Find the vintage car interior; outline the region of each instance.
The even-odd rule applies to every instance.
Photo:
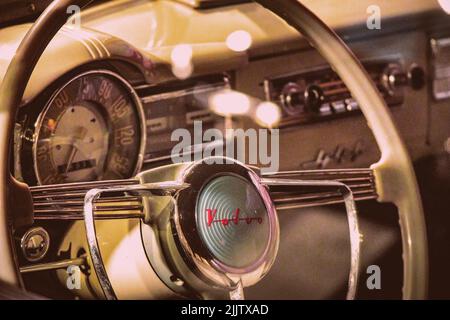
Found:
[[[450,53],[450,0],[137,0],[95,1],[86,0],[3,0],[0,7],[0,299],[450,299]]]

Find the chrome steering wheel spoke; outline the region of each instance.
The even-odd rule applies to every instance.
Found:
[[[86,232],[86,236],[90,255],[92,260],[93,267],[106,299],[111,300],[116,300],[117,298],[107,273],[99,247],[95,225],[94,203],[102,194],[107,193],[125,192],[147,197],[160,196],[172,196],[178,191],[186,187],[187,184],[175,182],[163,182],[161,183],[153,183],[122,186],[118,186],[92,189],[87,192],[84,198],[84,220]],[[142,219],[146,217],[141,216]]]
[[[285,187],[294,190],[299,187],[323,187],[336,190],[340,194],[344,201],[347,214],[347,220],[349,229],[351,260],[348,281],[348,289],[346,297],[347,300],[353,300],[356,296],[358,281],[358,277],[360,265],[360,248],[361,236],[358,223],[357,210],[353,193],[350,187],[343,183],[338,181],[328,180],[301,180],[274,178],[266,178],[261,180],[261,183],[269,187]],[[282,172],[278,174],[282,177]]]

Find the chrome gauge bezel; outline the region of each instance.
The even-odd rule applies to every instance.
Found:
[[[20,246],[23,255],[25,259],[29,262],[35,262],[39,261],[43,259],[47,253],[50,247],[50,237],[48,232],[42,227],[33,227],[24,233],[21,238],[20,242]],[[43,241],[43,246],[39,252],[32,255],[27,251],[27,244],[30,239],[35,236],[40,236]]]
[[[83,77],[93,75],[105,75],[112,78],[119,83],[128,94],[136,110],[138,118],[138,122],[140,126],[139,143],[138,153],[131,176],[136,175],[142,168],[144,158],[147,136],[146,131],[145,112],[140,98],[134,89],[127,80],[115,72],[107,69],[92,69],[77,74],[66,81],[54,91],[46,102],[45,106],[39,113],[34,126],[33,139],[31,150],[34,174],[37,184],[41,185],[42,181],[37,166],[37,138],[42,127],[45,116],[55,99],[69,84]]]

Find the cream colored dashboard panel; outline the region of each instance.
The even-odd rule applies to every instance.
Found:
[[[143,247],[140,223],[138,219],[123,220],[97,221],[96,226],[99,245],[110,280],[118,299],[157,299],[174,297],[175,293],[168,288],[157,276],[149,262]],[[80,252],[88,252],[86,240],[84,223],[80,221],[75,223],[69,230],[60,246],[60,252],[69,252],[72,258],[76,257]],[[73,293],[81,297],[89,299],[96,298],[103,299],[103,294],[93,269],[89,269],[88,276],[82,276],[80,289]],[[67,270],[58,270],[57,274],[62,284],[67,282]],[[90,260],[88,265],[93,266]]]

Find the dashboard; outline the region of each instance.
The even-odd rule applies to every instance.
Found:
[[[229,87],[226,75],[210,76],[181,84],[168,85],[166,90],[145,85],[132,86],[129,82],[117,73],[109,69],[86,69],[88,70],[71,72],[45,90],[41,95],[21,109],[16,128],[18,156],[15,160],[16,175],[31,185],[40,185],[88,181],[125,179],[133,177],[146,165],[168,162],[171,158],[171,151],[177,141],[171,139],[171,132],[178,128],[186,128],[193,131],[195,121],[202,121],[204,130],[213,127],[220,127],[220,118],[207,108],[207,96]]]
[[[35,185],[102,180],[129,179],[142,169],[169,163],[172,156],[171,151],[178,141],[171,136],[175,129],[185,128],[193,136],[195,121],[202,121],[202,133],[211,128],[225,131],[225,118],[211,109],[209,97],[237,86],[234,82],[241,76],[234,71],[202,76],[183,81],[169,81],[164,87],[145,84],[132,84],[110,65],[105,65],[103,69],[94,64],[70,72],[54,82],[29,103],[21,108],[16,127],[16,147],[20,154],[14,161],[15,175],[31,185]],[[335,72],[325,65],[301,67],[294,72],[257,74],[259,87],[250,97],[275,103],[281,110],[280,120],[274,128],[282,129],[282,137],[302,127],[311,128],[315,125],[350,120],[355,124],[361,116],[358,104]],[[423,89],[426,81],[424,68],[415,62],[408,63],[399,55],[386,55],[382,58],[368,60],[363,63],[389,106],[394,109],[405,104],[405,90],[418,91]],[[316,159],[298,155],[300,160],[293,169],[320,169],[354,164],[375,143],[366,134],[348,145],[336,145],[335,151],[325,147],[310,156],[318,155]],[[209,145],[201,140],[192,142],[183,152],[194,156]],[[377,161],[374,149],[365,160],[359,162],[360,166]],[[256,125],[246,118],[234,117],[235,122],[247,121],[249,128]],[[302,54],[296,54],[299,62],[303,60]]]
[[[107,180],[129,178],[145,166],[166,161],[175,142],[170,140],[170,132],[175,128],[187,128],[192,131],[194,120],[205,120],[206,130],[211,127],[224,128],[222,117],[213,114],[197,96],[197,91],[232,88],[263,101],[272,101],[281,107],[282,116],[278,127],[282,130],[281,139],[286,141],[299,132],[305,136],[295,163],[282,163],[282,169],[324,168],[323,162],[338,166],[366,166],[376,161],[378,156],[364,122],[360,120],[358,107],[338,77],[314,51],[309,49],[294,32],[272,17],[274,27],[270,34],[262,35],[256,15],[267,16],[266,12],[252,4],[209,9],[207,17],[219,19],[228,15],[234,20],[233,29],[245,26],[253,38],[253,44],[247,53],[229,50],[224,43],[212,43],[205,34],[194,47],[194,72],[188,80],[177,79],[170,70],[171,48],[162,43],[183,42],[172,30],[154,34],[160,39],[148,37],[149,28],[144,26],[146,19],[157,19],[162,9],[183,20],[190,9],[184,5],[166,1],[150,3],[119,1],[88,10],[83,16],[86,26],[85,37],[90,40],[74,41],[75,33],[67,27],[58,35],[60,44],[50,47],[38,66],[34,81],[27,88],[24,105],[19,116],[16,144],[20,155],[14,162],[14,174],[31,185],[99,179]],[[446,95],[445,58],[436,57],[436,61],[443,60],[443,67],[433,73],[433,65],[427,55],[445,47],[445,35],[441,36],[441,31],[403,31],[404,38],[400,42],[390,24],[369,40],[361,40],[358,34],[341,27],[343,35],[348,34],[348,43],[364,63],[402,128],[411,151],[419,157],[430,151],[436,143],[444,144],[446,126],[429,118],[446,119],[435,114],[448,112],[443,108],[430,108]],[[55,55],[68,54],[70,50],[79,53],[76,59],[67,59],[67,64],[57,64],[51,74],[40,71]],[[134,24],[124,23],[122,29],[107,23],[111,19],[125,19],[130,12],[138,14]],[[322,129],[330,136],[339,136],[344,143],[331,139],[316,147],[307,142],[323,135]],[[428,100],[426,82],[434,73],[436,77],[433,87],[435,102]],[[79,117],[91,117],[92,128],[74,125],[73,120]],[[198,28],[203,12],[191,11],[195,18],[188,21],[192,28]],[[24,26],[15,26],[2,30],[5,35],[25,32]],[[348,139],[344,128],[355,129],[361,139]],[[277,54],[266,50],[277,46],[270,41],[283,41],[284,46]],[[231,27],[218,30],[214,37],[225,39]],[[143,33],[132,37],[130,27],[142,27]],[[125,8],[123,18],[112,11]],[[206,56],[223,55],[216,62]],[[250,126],[256,126],[246,119],[238,119]],[[354,27],[360,23],[360,16],[355,16]],[[329,20],[329,24],[339,26],[340,21]],[[60,142],[50,141],[49,134]],[[103,7],[113,12],[104,14]],[[75,140],[81,149],[72,146]],[[18,42],[12,41],[9,46],[14,47]],[[444,133],[441,137],[435,137],[437,132]],[[422,10],[435,10],[425,6]],[[154,43],[145,43],[149,38]]]

